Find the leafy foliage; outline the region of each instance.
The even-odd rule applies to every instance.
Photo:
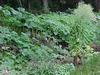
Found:
[[[96,37],[94,42],[99,45],[100,45],[100,21],[99,16],[100,18],[100,13],[97,13],[96,15],[98,19],[97,27],[96,32]]]
[[[71,33],[69,37],[70,48],[72,49],[72,52],[77,52],[76,55],[79,51],[79,53],[81,56],[80,52],[81,53],[83,54],[83,53],[86,48],[86,46],[91,44],[95,37],[95,33],[96,25],[95,24],[96,20],[95,16],[92,11],[92,8],[88,5],[82,4],[80,5],[79,5],[78,9],[74,10],[74,12],[75,16],[73,18],[75,23],[73,24]],[[85,13],[87,10],[87,14]],[[85,10],[82,10],[83,9]]]
[[[73,11],[72,14],[62,13],[52,13],[52,12],[48,14],[34,15],[26,11],[22,8],[19,8],[16,10],[8,6],[0,7],[0,40],[1,62],[0,60],[1,67],[5,68],[11,71],[11,72],[15,72],[15,75],[17,74],[26,75],[33,75],[31,74],[38,75],[70,75],[70,72],[74,70],[74,66],[73,65],[74,61],[72,60],[75,58],[73,57],[78,55],[82,57],[86,57],[90,56],[93,52],[92,50],[93,50],[90,46],[93,42],[95,35],[96,19],[94,13],[93,14],[92,9],[89,5],[81,4],[80,4],[78,8]],[[83,13],[87,11],[87,14]],[[4,54],[4,58],[2,58],[3,56]]]

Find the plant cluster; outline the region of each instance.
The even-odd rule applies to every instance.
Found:
[[[92,12],[92,8],[88,5],[83,4],[79,4],[79,7],[72,12],[72,14],[62,13],[53,13],[37,15],[34,15],[26,11],[22,8],[19,8],[16,10],[8,6],[0,7],[0,43],[1,59],[0,63],[4,70],[5,70],[5,67],[7,71],[10,70],[11,70],[12,73],[14,70],[15,75],[18,74],[18,73],[22,75],[33,75],[31,74],[38,75],[70,75],[70,72],[74,70],[73,64],[71,63],[75,63],[74,61],[74,57],[80,56],[81,57],[86,57],[92,54],[92,49],[90,46],[93,42],[95,35],[96,19],[94,13]],[[10,64],[10,68],[9,66]]]

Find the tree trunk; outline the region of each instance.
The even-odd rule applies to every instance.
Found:
[[[43,4],[44,12],[49,12],[48,1],[49,0],[43,0]]]
[[[100,0],[95,0],[95,6],[97,11],[100,11]]]
[[[0,0],[0,5],[4,4],[3,3],[3,2],[4,1]]]

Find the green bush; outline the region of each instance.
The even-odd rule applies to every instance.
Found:
[[[92,44],[95,37],[96,23],[95,25],[96,19],[96,18],[93,12],[92,13],[92,8],[88,5],[83,4],[79,4],[78,8],[74,10],[73,14],[75,15],[73,15],[74,23],[72,24],[72,28],[69,38],[69,44],[70,48],[75,55],[75,51],[76,53],[77,54],[81,54],[79,55],[83,54],[84,50],[85,50],[87,45],[88,45],[88,46]]]

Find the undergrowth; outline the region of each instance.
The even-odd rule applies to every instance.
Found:
[[[0,56],[0,66],[1,74],[4,73],[12,75],[71,75],[71,72],[76,70],[74,65],[78,65],[83,63],[86,58],[88,59],[93,56],[93,48],[92,50],[91,45],[93,42],[95,37],[96,23],[96,18],[94,14],[90,5],[83,4],[79,4],[79,7],[72,12],[72,14],[62,13],[52,13],[52,12],[48,14],[34,15],[26,11],[22,8],[19,8],[16,10],[8,6],[0,7]],[[79,57],[79,61],[73,57]]]

